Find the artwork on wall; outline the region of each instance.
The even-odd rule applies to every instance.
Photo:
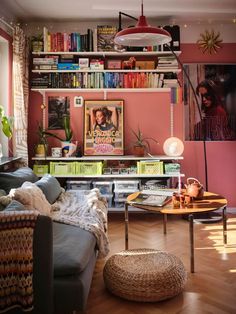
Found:
[[[70,98],[65,96],[49,96],[48,99],[48,129],[63,129],[63,119],[62,119],[64,115],[69,115],[70,113]]]
[[[84,104],[84,155],[124,155],[124,123],[123,119],[124,111],[124,104],[123,100],[86,100]]]
[[[197,94],[198,105],[185,74],[184,77],[184,93],[185,127],[185,139],[199,141],[197,140],[216,141],[236,140],[236,64],[185,64],[184,66],[189,76],[193,86]]]

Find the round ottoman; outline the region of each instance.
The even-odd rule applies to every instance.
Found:
[[[129,300],[147,302],[155,302],[173,297],[183,291],[184,286],[186,282],[187,276],[183,263],[179,258],[169,253],[157,250],[149,249],[135,249],[131,250],[128,250],[117,253],[109,258],[106,263],[103,272],[104,282],[109,291],[118,296]]]

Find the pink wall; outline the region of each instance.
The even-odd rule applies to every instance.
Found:
[[[156,146],[151,143],[151,153],[156,154],[163,154],[162,145],[166,138],[170,136],[170,97],[169,93],[160,92],[162,93],[107,93],[107,99],[123,99],[125,104],[125,110],[124,114],[125,120],[125,146],[128,148],[126,153],[128,154],[133,152],[129,149],[132,139],[131,129],[137,129],[138,124],[145,135],[154,137],[159,141],[160,145]],[[236,142],[208,142],[207,147],[209,191],[220,193],[228,199],[230,206],[236,207],[235,189],[234,180],[236,177],[236,169],[235,165],[236,155]],[[219,63],[223,63],[236,62],[236,57],[234,52],[236,51],[236,44],[225,44],[218,54],[212,56],[202,54],[195,44],[183,44],[181,48],[182,52],[181,59],[184,63],[196,62]],[[193,176],[204,182],[203,149],[203,142],[185,142],[184,160],[182,164],[183,173],[188,177]],[[29,150],[30,156],[34,156],[33,149],[34,145],[37,141],[36,130],[37,121],[41,121],[42,117],[42,113],[40,106],[42,102],[42,98],[40,94],[32,91],[30,96],[29,117]],[[68,93],[63,95],[70,96],[71,102],[72,127],[75,134],[74,139],[82,142],[83,128],[83,108],[73,108],[73,97],[80,95],[79,91],[78,93]],[[183,139],[184,135],[183,107],[182,103],[174,106],[174,135]],[[85,99],[103,99],[103,93],[80,93]],[[55,93],[51,93],[47,95],[58,95]]]
[[[213,192],[222,194],[227,198],[229,206],[236,207],[235,178],[236,180],[236,169],[235,165],[236,159],[236,141],[226,141],[222,142],[206,142],[207,146],[208,174],[208,189]],[[236,63],[236,43],[224,44],[217,54],[212,55],[206,54],[202,54],[201,52],[195,44],[183,44],[181,47],[182,52],[181,59],[183,63]],[[202,182],[204,182],[203,146],[203,142],[185,142],[185,149],[184,156],[183,171],[187,177],[191,176],[196,177]]]

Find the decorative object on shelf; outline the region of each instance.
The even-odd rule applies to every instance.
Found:
[[[42,52],[43,50],[44,45],[43,44],[43,35],[41,34],[37,34],[39,35],[33,36],[31,38],[31,47],[33,52]]]
[[[139,127],[138,128],[137,132],[133,130],[132,131],[133,134],[135,138],[135,140],[133,144],[133,150],[134,156],[136,156],[140,157],[144,156],[146,152],[150,152],[150,145],[149,140],[153,141],[157,144],[160,144],[154,138],[150,137],[144,137]]]
[[[51,153],[52,157],[58,158],[62,157],[62,148],[60,147],[52,147],[51,149]]]
[[[222,47],[221,45],[222,41],[220,38],[220,32],[215,33],[214,29],[210,31],[206,30],[205,32],[200,34],[200,39],[196,41],[203,53],[209,52],[207,53],[211,54],[215,53],[219,52],[218,51],[216,51]]]
[[[70,157],[75,155],[77,147],[77,140],[75,144],[69,141],[62,141],[61,144],[62,156],[65,157]]]
[[[196,199],[202,199],[204,194],[204,189],[202,184],[195,178],[187,178],[187,184],[185,185],[186,189],[186,193],[191,197],[195,198]]]
[[[163,145],[163,149],[166,155],[169,156],[173,156],[173,157],[177,156],[181,156],[184,150],[184,145],[182,141],[179,138],[175,137],[171,137],[166,140],[165,141]]]
[[[97,51],[114,51],[114,38],[117,32],[117,27],[108,25],[98,25],[97,28]]]
[[[114,39],[115,44],[119,45],[140,47],[147,46],[154,46],[169,43],[172,39],[170,34],[166,30],[148,25],[146,18],[143,14],[143,1],[141,1],[141,16],[139,17],[137,25],[134,27],[132,27],[119,31],[116,35]]]
[[[124,127],[123,116],[124,108],[123,110],[124,100],[85,100],[84,119],[84,155],[124,155]]]

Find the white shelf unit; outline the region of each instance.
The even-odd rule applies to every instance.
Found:
[[[174,56],[171,51],[153,51],[149,52],[137,51],[130,51],[118,52],[120,51],[102,52],[97,51],[95,52],[75,52],[71,51],[67,52],[53,52],[32,52],[32,56],[36,56],[65,55],[69,55],[85,57],[101,57],[106,58],[113,57],[119,57],[121,58],[133,56],[136,57],[157,57]],[[135,93],[139,92],[141,93],[146,92],[150,93],[157,92],[165,92],[169,93],[171,90],[171,88],[162,87],[152,88],[147,87],[145,88],[80,88],[75,88],[77,87],[69,88],[38,88],[34,86],[30,90],[42,93],[47,92],[61,92],[65,93],[81,92],[79,93],[88,92],[103,92],[105,93],[110,92],[114,93],[115,92]],[[155,69],[138,70],[134,69],[127,70],[123,69],[114,69],[94,70],[90,69],[78,70],[55,70],[57,69],[49,70],[32,70],[32,73],[42,74],[51,73],[116,73],[174,73],[178,74],[182,71],[178,68],[174,67],[167,67],[158,67]],[[181,53],[181,51],[175,51],[175,53],[178,57]]]
[[[131,155],[126,155],[124,156],[94,156],[72,157],[64,157],[58,158],[49,156],[45,158],[43,157],[33,157],[32,160],[40,164],[47,164],[52,161],[65,162],[72,162],[79,161],[83,162],[100,161],[134,161],[158,161],[169,162],[179,162],[183,160],[183,156],[172,157],[164,155],[155,155],[151,157],[150,156],[138,157]],[[87,179],[92,181],[92,179],[100,181],[106,181],[121,180],[128,181],[145,179],[146,180],[150,179],[153,180],[157,179],[162,180],[170,178],[171,182],[177,182],[179,177],[183,178],[185,175],[181,173],[179,174],[140,174],[130,173],[128,174],[112,174],[90,175],[54,175],[59,179],[66,179],[82,181]],[[122,207],[113,207],[109,208],[109,212],[123,212],[124,208]],[[134,209],[137,213],[140,210]]]
[[[80,161],[118,161],[116,160],[123,161],[178,161],[183,160],[183,157],[181,156],[172,157],[164,155],[156,155],[151,157],[149,156],[142,157],[138,157],[131,155],[124,156],[94,156],[72,157],[62,157],[60,158],[48,156],[49,157],[33,157],[32,160],[42,162],[59,161],[57,162]],[[101,175],[58,175],[55,177],[62,178],[105,178],[103,179],[112,178],[120,178],[124,179],[135,178],[158,178],[156,177],[165,178],[173,178],[184,177],[184,174],[145,174],[103,174]]]

